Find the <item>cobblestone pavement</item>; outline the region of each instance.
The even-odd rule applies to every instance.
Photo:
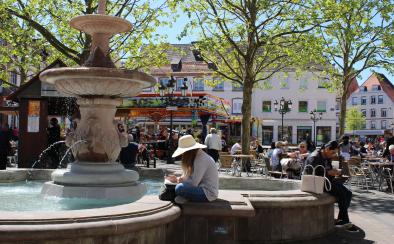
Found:
[[[345,230],[337,228],[330,234],[321,238],[307,241],[297,242],[287,242],[287,243],[326,244],[367,244],[371,243],[384,244],[394,244],[394,194],[374,190],[362,190],[354,187],[352,187],[353,195],[352,203],[349,209],[349,213],[352,223],[358,227],[358,232],[349,232]],[[162,162],[158,162],[158,168],[166,169],[177,174],[181,174],[181,170],[179,162],[175,164],[168,165]],[[336,206],[336,211],[338,210]]]

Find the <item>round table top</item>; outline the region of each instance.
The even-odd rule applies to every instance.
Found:
[[[235,154],[230,156],[233,156],[231,157],[242,158],[251,158],[255,156],[251,155],[247,155],[239,154]]]
[[[394,164],[394,162],[369,162],[368,165],[377,166],[383,166],[381,167],[386,166],[393,166]]]

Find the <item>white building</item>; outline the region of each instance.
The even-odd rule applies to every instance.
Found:
[[[263,140],[263,144],[269,144],[273,141],[281,140],[281,114],[273,109],[275,100],[279,101],[283,97],[287,100],[291,99],[293,106],[292,110],[284,115],[284,137],[291,143],[297,143],[303,140],[308,136],[312,140],[314,140],[314,133],[313,122],[311,118],[310,112],[314,110],[318,112],[322,112],[322,120],[316,121],[316,137],[319,144],[336,138],[336,113],[335,109],[336,97],[335,93],[329,93],[322,81],[317,75],[311,72],[305,72],[299,77],[297,77],[294,70],[286,70],[286,72],[278,73],[268,81],[264,82],[264,86],[270,86],[270,89],[255,88],[252,95],[252,116],[255,120],[252,131],[252,134]],[[243,100],[242,88],[225,81],[220,82],[214,88],[204,83],[204,80],[210,80],[213,71],[210,66],[205,64],[198,55],[198,52],[192,52],[190,44],[180,44],[174,46],[183,50],[185,54],[182,56],[174,52],[168,55],[172,64],[151,70],[151,74],[157,78],[158,82],[167,82],[171,74],[177,79],[177,86],[180,87],[184,78],[188,78],[189,84],[189,89],[196,91],[203,91],[225,99],[231,101],[231,116],[237,118],[230,120],[233,126],[230,126],[231,136],[240,136],[241,130],[241,109]]]
[[[347,107],[357,106],[366,118],[365,130],[369,130],[369,134],[383,135],[385,129],[392,129],[392,125],[394,116],[394,87],[390,81],[382,74],[378,73],[374,73],[354,92],[353,92],[347,101]]]

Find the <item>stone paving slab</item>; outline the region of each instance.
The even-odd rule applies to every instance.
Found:
[[[374,190],[361,190],[354,187],[352,188],[353,194],[352,204],[349,209],[350,220],[359,228],[359,232],[349,232],[343,229],[335,228],[333,232],[327,236],[317,239],[299,242],[286,242],[293,244],[299,243],[308,244],[340,244],[344,243],[349,244],[368,244],[372,243],[383,244],[394,244],[394,194]],[[164,161],[158,163],[158,168],[165,169],[176,174],[181,174],[181,169],[179,161],[174,164],[166,165]],[[336,205],[336,215],[338,210]],[[241,244],[249,244],[249,242]]]

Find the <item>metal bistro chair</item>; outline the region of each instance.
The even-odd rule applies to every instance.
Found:
[[[393,186],[394,176],[393,171],[392,173],[390,168],[385,168],[383,169],[382,180],[387,180],[390,185],[391,193],[394,194]]]

